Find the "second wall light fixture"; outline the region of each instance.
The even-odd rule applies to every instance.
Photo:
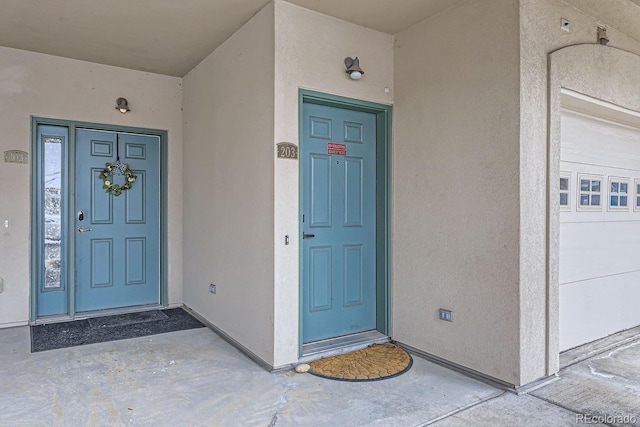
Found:
[[[346,69],[346,73],[350,76],[351,79],[355,80],[359,80],[365,72],[359,67],[359,61],[358,57],[352,58],[348,57],[344,59],[344,64]]]
[[[130,109],[128,105],[128,101],[124,98],[123,97],[119,97],[118,99],[117,97],[116,104],[117,104],[116,109],[120,111],[122,114],[126,113],[131,110]]]

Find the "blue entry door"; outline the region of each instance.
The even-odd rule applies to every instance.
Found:
[[[75,307],[77,312],[160,303],[160,138],[153,136],[90,130],[76,130],[75,222],[75,270],[76,274]],[[121,162],[127,164],[137,177],[132,188],[117,196],[106,192],[101,174],[107,162],[114,163],[119,155]],[[124,185],[124,176],[114,174],[114,184]]]
[[[376,329],[376,118],[374,114],[306,103],[303,106],[303,135],[301,143],[302,193],[302,244],[303,342],[306,343]]]

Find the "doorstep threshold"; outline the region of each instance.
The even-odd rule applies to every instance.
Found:
[[[160,310],[167,308],[159,304],[149,304],[151,305],[132,306],[119,308],[96,310],[93,311],[77,312],[74,318],[68,315],[61,315],[41,316],[35,321],[28,324],[32,326],[43,324],[49,324],[66,322],[106,316],[143,312],[145,311]]]
[[[303,354],[299,359],[298,363],[305,363],[320,359],[361,350],[373,344],[384,343],[390,341],[389,337],[375,330],[343,336],[314,342],[303,345]]]

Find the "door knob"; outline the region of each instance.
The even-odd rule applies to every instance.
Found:
[[[77,230],[80,233],[89,232],[87,231],[92,231],[92,229],[90,228],[78,227]]]
[[[313,234],[303,233],[303,239],[311,238],[315,238],[315,234]]]

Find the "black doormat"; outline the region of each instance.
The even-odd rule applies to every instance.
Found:
[[[183,330],[205,327],[202,323],[181,308],[158,310],[109,316],[58,323],[31,326],[31,352],[37,352],[68,347],[133,338]]]

